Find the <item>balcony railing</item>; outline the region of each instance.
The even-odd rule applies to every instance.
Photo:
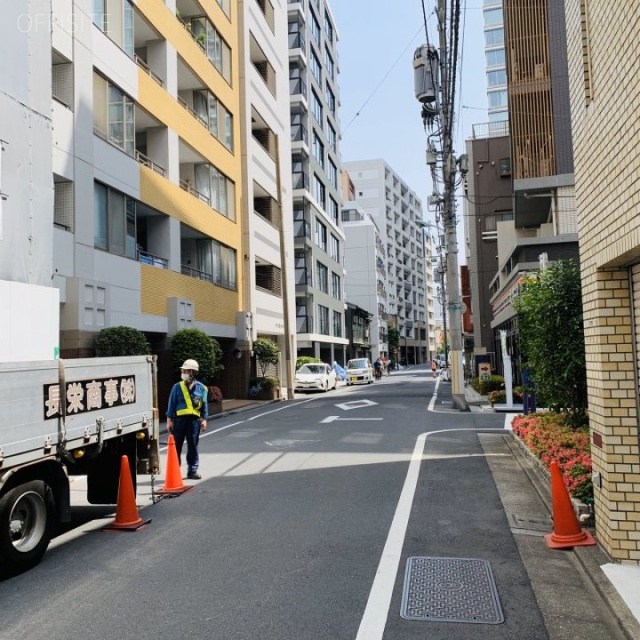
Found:
[[[189,276],[201,280],[208,282],[213,283],[213,277],[212,275],[185,265],[181,265],[181,274]]]
[[[312,286],[312,273],[311,269],[307,268],[295,268],[295,282],[296,286],[302,285],[307,286]]]
[[[292,177],[293,185],[293,189],[309,189],[309,178],[308,174],[304,173],[293,173]]]
[[[311,225],[308,221],[304,220],[298,220],[294,222],[294,236],[297,238],[305,238],[312,239],[312,229]]]
[[[309,316],[298,316],[296,319],[296,329],[297,333],[313,333],[313,317]]]
[[[179,104],[204,126],[208,129],[209,123],[201,116],[182,98],[178,95],[178,100]]]
[[[306,100],[307,96],[307,87],[306,80],[298,78],[296,79],[290,79],[290,95],[293,96],[298,95],[302,95]]]
[[[180,182],[180,186],[181,188],[210,206],[210,198],[196,190],[195,188],[186,181],[181,179]]]
[[[155,172],[164,177],[166,174],[166,170],[155,163],[149,158],[141,152],[136,150],[135,155],[135,159],[141,164],[151,169]]]
[[[291,141],[301,141],[308,145],[308,133],[307,129],[304,125],[299,124],[295,125],[292,125],[291,130]]]
[[[168,269],[168,260],[164,258],[159,257],[145,251],[138,250],[138,261],[145,264],[165,269]]]
[[[148,75],[162,87],[164,87],[164,83],[160,77],[154,72],[150,68],[146,62],[136,54],[134,52],[134,60],[138,66],[142,68]]]

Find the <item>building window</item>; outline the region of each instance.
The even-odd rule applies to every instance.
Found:
[[[136,259],[136,201],[122,193],[95,181],[94,186],[94,247],[129,258]]]
[[[328,109],[335,115],[336,106],[336,102],[335,95],[332,90],[327,83],[326,88],[325,95]]]
[[[321,141],[318,135],[314,131],[313,138],[312,149],[313,155],[319,165],[324,169],[325,165],[324,158],[324,146]]]
[[[326,208],[326,188],[323,182],[314,173],[314,196],[317,202],[323,210]]]
[[[324,293],[328,293],[328,269],[325,265],[318,261],[316,264],[316,288]]]
[[[93,106],[94,132],[101,137],[131,156],[135,155],[135,138],[134,105],[133,100],[117,87],[98,74],[94,72],[93,77],[94,102]]]
[[[323,335],[329,335],[329,310],[326,306],[318,305],[318,332]]]
[[[74,182],[63,180],[58,181],[54,179],[54,226],[72,232],[74,231]]]
[[[337,182],[337,168],[331,159],[328,159],[328,177],[331,184],[336,189],[338,185]]]
[[[506,221],[513,220],[513,212],[505,212],[503,213],[499,213],[491,214],[484,216],[484,231],[497,231],[497,223],[501,221]]]
[[[319,46],[320,45],[321,39],[321,34],[320,25],[313,11],[310,12],[311,17],[310,24],[310,30],[313,37]]]
[[[327,229],[325,225],[318,220],[316,220],[316,245],[326,252],[327,248]]]
[[[333,313],[333,335],[336,337],[342,337],[342,313],[335,311]]]
[[[333,151],[336,151],[336,132],[332,125],[327,121],[327,140],[329,145]]]
[[[311,49],[310,58],[310,66],[311,72],[317,83],[321,86],[322,79],[322,75],[321,64],[319,59],[313,49]]]
[[[331,295],[336,299],[341,301],[341,280],[340,276],[335,273],[332,273],[332,286]]]
[[[508,156],[507,158],[503,158],[499,160],[499,165],[500,177],[506,177],[511,176],[511,160]]]
[[[334,37],[334,30],[332,22],[330,18],[325,11],[324,18],[324,28],[326,37],[330,43],[333,43]]]
[[[334,199],[330,197],[329,200],[329,212],[330,218],[336,226],[339,226],[339,208],[337,203]]]
[[[196,182],[196,190],[201,194],[207,198],[211,207],[229,219],[235,220],[235,184],[214,166],[207,163],[194,165],[195,178]]]
[[[496,70],[487,72],[487,78],[488,86],[499,86],[508,84],[507,83],[506,69]]]
[[[92,0],[92,19],[94,24],[131,57],[133,57],[134,51],[134,20],[133,7],[129,0]]]
[[[502,25],[504,21],[503,18],[503,12],[501,8],[492,9],[484,10],[484,22],[485,26],[490,27],[488,26]]]
[[[495,46],[504,44],[504,31],[502,28],[485,31],[485,42],[486,46]]]
[[[330,257],[337,262],[341,261],[340,260],[340,244],[338,239],[332,233],[330,236],[329,253]]]
[[[209,60],[228,83],[231,84],[231,50],[229,46],[212,24],[204,17],[191,18],[191,32],[205,52]]]
[[[233,116],[218,99],[215,95],[207,91],[193,91],[193,108],[199,118],[206,123],[211,134],[230,150],[233,150]]]
[[[281,286],[281,269],[271,264],[255,264],[255,275],[256,287],[267,291],[277,296],[281,296],[282,291]]]
[[[325,65],[327,74],[333,79],[334,73],[334,63],[333,59],[330,54],[328,49],[325,46]]]
[[[507,106],[507,91],[503,90],[501,91],[494,91],[488,92],[489,107],[492,108]]]
[[[505,56],[505,49],[495,49],[497,50],[486,51],[486,63],[488,67],[495,66],[506,65]]]
[[[314,117],[322,128],[323,122],[323,115],[322,104],[316,93],[312,89],[311,107],[312,113]]]

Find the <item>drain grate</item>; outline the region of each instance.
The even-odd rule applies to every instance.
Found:
[[[504,619],[490,565],[486,560],[463,558],[409,557],[407,562],[400,615],[405,619],[412,620],[443,622],[458,622],[482,624],[501,624]]]

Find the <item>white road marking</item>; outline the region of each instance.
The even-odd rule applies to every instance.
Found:
[[[357,400],[345,403],[337,404],[335,406],[341,409],[346,410],[361,408],[369,406],[374,406],[379,403],[370,400],[365,399],[361,400]]]
[[[384,634],[389,608],[393,593],[410,515],[427,437],[442,433],[448,433],[458,431],[472,431],[479,433],[490,431],[504,431],[504,429],[469,429],[448,429],[420,434],[417,439],[404,483],[378,567],[357,635],[355,640],[382,640]]]
[[[339,416],[329,416],[323,420],[319,423],[330,423],[336,421],[379,421],[384,419],[381,417],[373,417],[363,418],[365,417],[357,418],[343,418]]]

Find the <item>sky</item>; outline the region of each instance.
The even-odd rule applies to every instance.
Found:
[[[339,68],[341,139],[342,162],[379,158],[383,158],[422,200],[424,220],[434,222],[434,213],[427,210],[427,199],[432,191],[430,176],[425,162],[426,136],[420,112],[420,104],[415,98],[412,60],[415,50],[426,42],[422,0],[330,0],[338,34]],[[466,8],[460,19],[465,31],[461,35],[461,82],[456,89],[456,126],[454,138],[454,153],[459,155],[465,152],[465,139],[471,136],[473,124],[488,122],[483,31],[482,0],[462,0],[462,6]],[[430,43],[438,46],[435,10],[437,0],[424,0]],[[459,243],[462,236],[462,212],[460,208],[458,228]],[[464,251],[460,251],[460,259],[464,262]]]

